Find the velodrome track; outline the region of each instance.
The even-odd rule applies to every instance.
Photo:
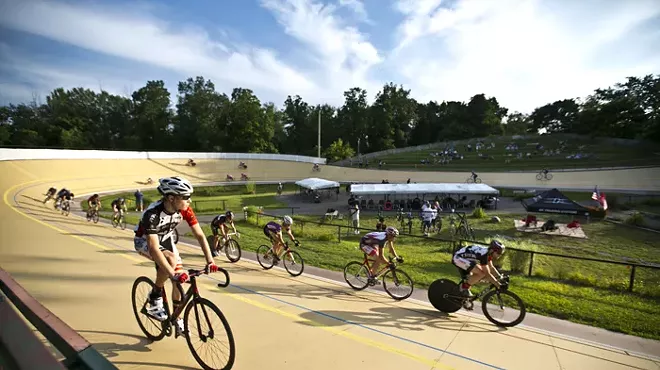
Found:
[[[466,369],[489,368],[526,369],[660,369],[659,359],[520,327],[506,330],[498,329],[483,319],[461,313],[444,316],[425,303],[412,300],[394,302],[388,297],[370,291],[354,292],[347,286],[311,276],[292,277],[278,269],[266,271],[246,260],[231,265],[221,256],[217,262],[231,273],[232,286],[221,290],[209,276],[199,279],[202,294],[216,303],[224,312],[233,330],[237,347],[236,369],[327,369],[331,368]],[[225,173],[240,174],[235,160],[198,160],[195,168],[180,165],[186,160],[36,160],[0,162],[3,218],[0,235],[0,264],[24,287],[46,307],[80,333],[119,368],[144,369],[198,369],[183,338],[168,338],[152,344],[145,340],[132,314],[130,290],[136,276],[154,276],[153,263],[139,256],[133,251],[131,230],[115,230],[104,224],[90,224],[75,215],[65,217],[40,203],[46,189],[67,187],[80,197],[89,193],[142,187],[135,182],[179,173],[198,183],[223,180]],[[365,171],[324,166],[320,174],[312,171],[309,163],[252,160],[247,171],[253,179],[292,180],[315,176],[333,180],[406,181],[463,182],[467,173],[396,173],[392,171]],[[658,190],[659,169],[572,173],[574,181],[557,173],[552,182],[554,186],[620,188]],[[534,183],[533,174],[484,174],[484,182],[492,186]],[[185,265],[200,266],[202,261],[198,247],[181,246]],[[651,350],[640,344],[638,352],[648,354]]]

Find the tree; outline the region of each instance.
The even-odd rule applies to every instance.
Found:
[[[167,148],[172,142],[172,125],[174,117],[174,113],[170,108],[170,92],[166,89],[163,80],[156,81],[148,81],[146,85],[132,94],[132,124],[125,128],[125,139],[131,143],[130,146],[133,149],[150,150],[157,150]]]
[[[348,143],[344,143],[341,138],[333,142],[325,151],[323,155],[327,158],[329,162],[333,162],[337,161],[351,157],[355,155],[355,153]]]

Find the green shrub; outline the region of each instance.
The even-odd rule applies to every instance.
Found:
[[[255,194],[256,192],[256,184],[254,181],[250,181],[245,184],[247,194]]]
[[[480,207],[476,207],[478,208],[475,208],[472,214],[472,216],[473,218],[482,219],[487,217],[487,215],[485,211]]]
[[[631,225],[640,226],[644,226],[645,224],[644,218],[642,214],[639,212],[634,212],[632,215],[625,219],[624,223]]]

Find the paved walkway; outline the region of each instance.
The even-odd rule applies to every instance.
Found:
[[[495,368],[518,369],[660,369],[660,360],[648,356],[660,354],[659,342],[593,330],[591,342],[525,326],[500,330],[478,316],[461,312],[445,316],[420,299],[396,302],[375,290],[355,292],[331,276],[317,277],[319,270],[308,267],[302,276],[293,279],[280,269],[264,271],[246,258],[236,264],[228,264],[222,256],[219,263],[231,273],[232,285],[226,289],[216,288],[215,276],[200,278],[200,293],[220,306],[231,325],[237,345],[236,369],[254,369],[261,366],[273,369],[379,368],[434,369],[466,369]],[[79,194],[132,187],[136,178],[162,176],[171,173],[147,161],[119,160],[112,163],[112,174],[108,174],[105,161],[33,161],[0,163],[0,170],[7,175],[0,179],[3,201],[0,206],[4,215],[0,237],[0,259],[2,266],[45,306],[79,332],[118,367],[136,369],[198,369],[183,339],[167,338],[154,344],[146,341],[132,314],[130,288],[137,275],[154,275],[153,264],[133,251],[131,230],[115,230],[105,223],[91,224],[76,215],[63,216],[40,202],[46,188],[66,186]],[[181,244],[185,264],[191,267],[203,264],[198,248]],[[557,332],[581,327],[556,320],[546,327]],[[611,342],[615,337],[626,350],[595,343],[606,341]]]

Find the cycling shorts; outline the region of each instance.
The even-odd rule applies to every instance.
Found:
[[[168,238],[167,240],[159,245],[159,249],[163,251],[167,250],[171,252],[175,255],[176,263],[175,271],[182,270],[183,266],[182,260],[180,256],[177,248],[172,238]],[[147,241],[146,237],[134,237],[134,247],[137,252],[153,261],[153,257],[149,253]],[[156,262],[156,268],[158,271],[159,267]]]
[[[379,253],[379,249],[378,245],[372,245],[364,244],[360,244],[360,248],[363,252],[369,256],[377,256]]]
[[[271,242],[274,242],[275,240],[275,235],[279,234],[278,233],[273,231],[267,227],[264,227],[263,231],[266,236],[268,237]]]
[[[472,269],[476,266],[477,262],[463,258],[455,256],[454,256],[452,260],[453,264],[458,268],[466,273],[470,273]]]

